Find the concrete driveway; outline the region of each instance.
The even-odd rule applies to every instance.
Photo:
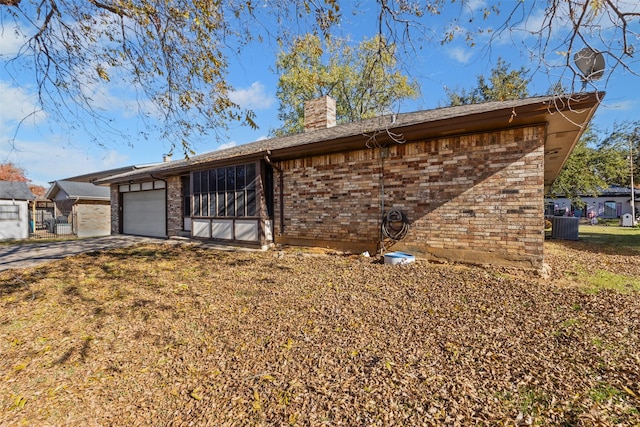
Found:
[[[178,243],[175,241],[156,238],[122,235],[110,236],[55,242],[31,243],[4,245],[0,245],[0,271],[16,268],[23,268],[30,267],[49,262],[62,259],[69,256],[88,252],[132,246],[141,243]]]

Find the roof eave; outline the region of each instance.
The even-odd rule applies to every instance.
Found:
[[[267,148],[249,153],[211,159],[205,158],[200,161],[177,161],[175,165],[153,170],[142,170],[104,178],[95,182],[97,184],[117,184],[133,182],[149,179],[160,179],[214,166],[221,166],[246,162],[262,158],[268,152],[271,160],[284,160],[315,155],[365,148],[373,133],[377,131],[376,142],[381,145],[395,142],[390,133],[402,135],[403,139],[407,141],[431,139],[540,124],[547,125],[547,137],[545,141],[545,167],[544,178],[545,192],[555,179],[604,95],[602,91],[561,97],[541,97],[540,102],[505,102],[503,108],[494,108],[487,111],[476,111],[464,114],[464,110],[452,112],[452,116],[430,120],[410,112],[401,116],[410,122],[405,124],[401,121],[367,131],[350,128],[347,134],[324,138],[323,130],[317,131],[318,138],[311,137],[308,141],[280,148]]]
[[[91,196],[90,196],[69,195],[67,199],[74,200],[81,200],[100,201],[110,201],[110,197],[92,196]]]
[[[581,135],[584,128],[590,121],[604,93],[592,93],[577,96],[570,102],[552,106],[542,103],[503,108],[489,111],[403,126],[389,127],[389,132],[380,132],[375,141],[380,145],[393,143],[394,139],[389,133],[400,135],[407,141],[425,140],[512,128],[539,124],[548,126],[547,130],[556,140],[551,140],[551,147],[547,146],[549,138],[545,140],[545,163],[547,163],[547,152],[560,148],[561,153],[556,151],[555,155],[562,155],[561,163],[552,164],[548,172],[545,165],[545,187],[553,182]],[[358,134],[321,142],[272,150],[271,160],[285,160],[308,155],[329,153],[364,147],[370,135]]]
[[[157,170],[149,171],[144,169],[134,172],[104,178],[94,182],[95,185],[116,185],[130,183],[134,183],[152,179],[152,180],[163,179],[173,176],[186,174],[192,171],[209,168],[212,162],[191,163],[179,160],[175,163],[185,163],[165,170]],[[214,162],[218,167],[238,164],[240,162],[248,162],[260,160],[265,156],[267,150],[252,154],[235,156],[217,160]]]
[[[597,92],[582,95],[573,102],[569,103],[562,108],[558,108],[554,111],[550,111],[548,121],[547,136],[545,141],[544,184],[544,193],[548,194],[550,188],[557,177],[596,111],[605,94],[604,92]]]
[[[54,181],[47,191],[44,196],[44,199],[52,200],[59,191],[59,187],[56,181]]]

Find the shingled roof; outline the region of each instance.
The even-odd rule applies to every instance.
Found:
[[[435,109],[395,115],[389,115],[286,136],[278,137],[202,154],[186,159],[163,163],[156,166],[100,179],[95,183],[110,184],[174,175],[215,165],[231,164],[267,156],[273,161],[304,157],[315,154],[329,153],[367,147],[374,137],[379,144],[394,143],[393,133],[408,141],[464,134],[541,123],[548,124],[548,136],[551,132],[556,136],[550,140],[550,147],[545,147],[545,152],[549,151],[553,154],[544,160],[550,167],[549,173],[545,167],[545,187],[552,183],[605,93],[586,93],[567,96],[546,96],[507,101],[492,102]]]
[[[145,164],[131,165],[113,169],[89,173],[81,175],[65,178],[60,181],[69,181],[84,182],[91,183],[99,179],[124,173],[138,170],[158,165],[160,162]]]
[[[61,180],[59,181],[54,181],[44,197],[47,199],[54,199],[61,190],[71,199],[96,200],[110,200],[110,189],[107,187],[95,185],[91,183]]]
[[[0,181],[0,200],[34,200],[35,197],[29,188],[28,184],[24,182]]]

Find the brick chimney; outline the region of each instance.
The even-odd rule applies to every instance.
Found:
[[[304,102],[304,131],[309,131],[328,128],[336,125],[336,100],[328,96],[323,96],[323,97]]]

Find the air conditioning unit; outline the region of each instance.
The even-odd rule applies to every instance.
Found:
[[[578,240],[579,218],[573,217],[567,217],[555,216],[551,218],[552,226],[552,239],[571,240]]]

